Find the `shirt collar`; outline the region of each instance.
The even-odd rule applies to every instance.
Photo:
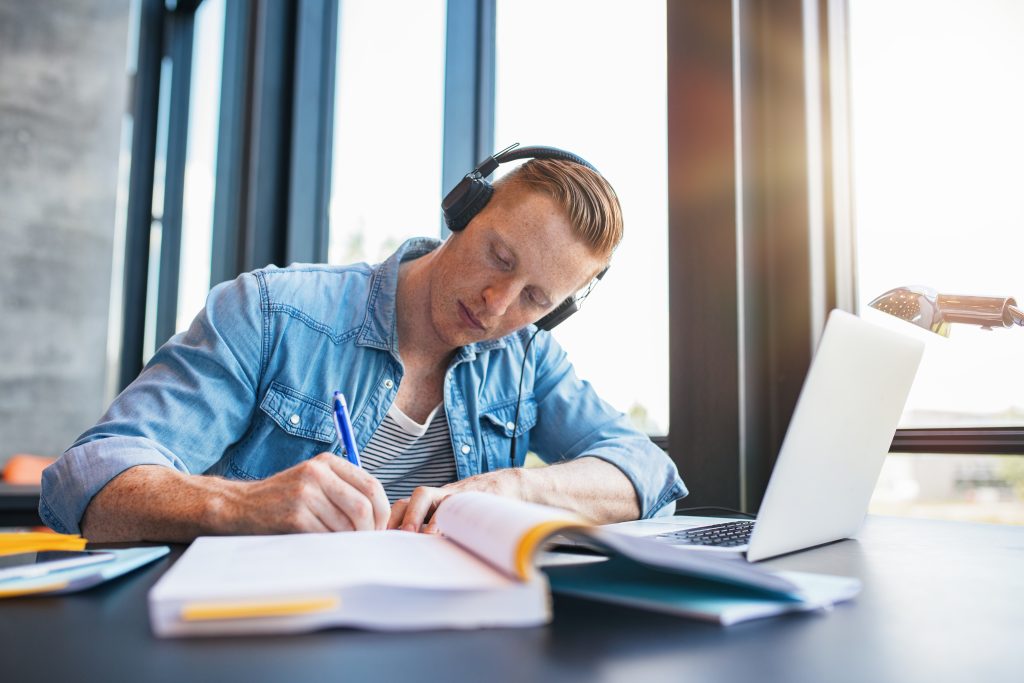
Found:
[[[363,324],[357,338],[356,344],[388,351],[399,360],[396,303],[399,268],[402,262],[415,259],[430,253],[443,243],[437,238],[418,237],[407,240],[386,260],[373,268]],[[451,365],[473,360],[479,353],[505,347],[507,342],[505,337],[498,339],[469,344],[458,349]]]

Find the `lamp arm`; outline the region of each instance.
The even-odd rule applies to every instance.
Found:
[[[871,301],[868,305],[941,335],[949,337],[949,326],[954,323],[977,325],[987,329],[1017,326],[1024,326],[1024,310],[1013,297],[988,297],[939,294],[930,288],[915,286],[905,286],[890,290]]]
[[[1012,322],[1020,326],[1024,326],[1024,310],[1022,310],[1016,306],[1010,305],[1008,309]]]

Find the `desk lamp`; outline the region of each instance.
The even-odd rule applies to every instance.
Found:
[[[909,286],[892,289],[870,302],[869,306],[907,321],[945,337],[949,337],[951,324],[956,323],[978,325],[986,329],[998,327],[1024,326],[1024,313],[1013,298],[967,296],[940,294],[930,288],[917,286]]]

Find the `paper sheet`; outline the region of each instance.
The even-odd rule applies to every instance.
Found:
[[[451,589],[498,588],[511,584],[511,580],[442,537],[394,530],[369,532],[198,538],[160,584],[155,597],[160,600],[187,599],[191,600],[224,599],[254,595],[277,595],[322,590],[327,591],[353,585],[390,585],[411,588]]]

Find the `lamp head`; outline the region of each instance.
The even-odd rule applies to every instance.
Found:
[[[979,325],[987,329],[1017,325],[1024,325],[1024,313],[1018,308],[1015,299],[1008,297],[983,297],[939,294],[930,288],[918,286],[893,288],[870,302],[869,306],[900,318],[945,337],[949,336],[951,324],[955,323]]]

